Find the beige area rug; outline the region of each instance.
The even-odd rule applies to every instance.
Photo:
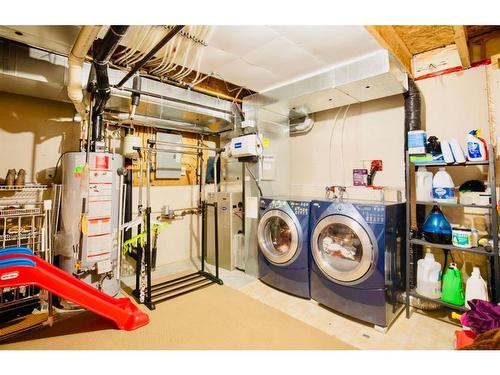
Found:
[[[113,323],[90,312],[82,312],[57,322],[50,328],[44,328],[18,338],[11,342],[0,344],[0,350],[13,349],[165,349],[356,349],[351,346],[282,312],[238,291],[225,286],[213,285],[208,287],[159,304],[154,311],[150,312],[144,306],[140,307],[150,315],[150,321],[148,325],[137,330],[128,332],[115,329]]]

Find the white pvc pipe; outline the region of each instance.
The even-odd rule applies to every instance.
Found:
[[[67,88],[68,96],[73,103],[83,122],[86,116],[86,107],[83,101],[82,80],[82,72],[84,60],[87,53],[98,34],[101,29],[101,26],[83,26],[68,57],[68,83]]]

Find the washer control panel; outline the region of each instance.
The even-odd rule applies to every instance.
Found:
[[[363,217],[368,223],[373,224],[385,224],[385,206],[367,205],[358,205],[357,207],[359,211]]]
[[[293,211],[297,216],[307,216],[309,213],[309,202],[290,201],[289,204]]]

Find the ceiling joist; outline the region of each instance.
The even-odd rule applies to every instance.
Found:
[[[369,26],[365,26],[366,28],[378,42],[392,54],[406,70],[409,76],[413,76],[412,65],[412,55],[408,48],[397,33],[392,26],[375,26],[371,25]]]
[[[467,31],[465,26],[459,26],[453,26],[454,35],[454,39],[461,61],[463,68],[468,68],[471,66],[471,62],[469,50],[468,45]]]

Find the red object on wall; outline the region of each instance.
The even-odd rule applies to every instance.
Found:
[[[11,254],[13,255],[0,256],[0,260],[21,258],[33,261],[36,266],[9,266],[0,268],[0,288],[24,286],[25,285],[36,285],[41,288],[48,290],[58,296],[68,300],[115,322],[119,329],[128,330],[133,330],[143,326],[149,323],[149,316],[143,312],[128,298],[114,298],[104,293],[68,274],[60,269],[53,266],[38,257],[24,254]]]

